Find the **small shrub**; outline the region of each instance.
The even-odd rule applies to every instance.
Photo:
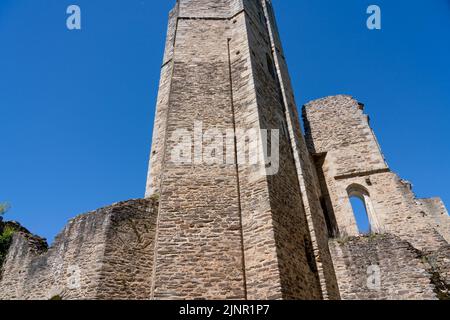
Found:
[[[4,215],[8,210],[10,207],[8,203],[0,203],[0,215]]]
[[[0,235],[0,269],[2,267],[10,246],[15,230],[12,228],[8,226],[6,226],[3,230],[3,231]]]
[[[160,198],[160,195],[157,193],[156,193],[152,195],[148,198],[155,202],[158,202]]]

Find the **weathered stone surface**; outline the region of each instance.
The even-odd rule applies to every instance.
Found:
[[[389,169],[361,104],[351,97],[342,95],[315,100],[304,107],[306,138],[302,133],[296,104],[271,2],[263,0],[179,0],[170,14],[166,45],[162,68],[145,200],[130,200],[77,217],[69,223],[49,249],[45,241],[18,226],[2,270],[0,299],[49,299],[56,296],[68,299],[433,299],[448,297],[450,270],[450,217],[440,198],[417,199],[409,183],[401,179]],[[279,130],[279,158],[258,168],[248,160],[250,152],[243,147],[249,128],[262,138],[262,130]],[[361,237],[350,201],[356,195],[365,201],[372,230],[376,235]],[[187,161],[175,162],[172,155],[180,143],[180,130],[190,136],[193,146],[185,142],[192,154]],[[377,290],[367,287],[369,266],[380,267],[381,285]],[[212,128],[226,145],[212,149],[204,134]],[[205,162],[204,150],[224,156],[219,161]],[[279,163],[279,171],[268,173],[274,161]],[[278,146],[272,139],[267,147],[271,150]],[[247,162],[235,161],[245,154]],[[195,145],[194,137],[202,139]],[[0,233],[5,224],[0,221]]]
[[[294,100],[270,2],[256,0],[236,1],[194,1],[180,0],[173,11],[169,28],[170,43],[166,47],[166,57],[170,57],[163,67],[162,86],[163,98],[159,100],[147,195],[158,191],[161,195],[156,249],[154,298],[168,299],[195,298],[305,299],[338,298],[337,286],[328,249],[325,223],[319,202],[319,190],[314,184],[315,172],[301,132]],[[237,129],[280,129],[280,173],[270,176],[255,177],[252,165],[231,163],[221,164],[190,163],[183,165],[171,162],[172,153],[179,141],[172,139],[175,132],[182,130],[192,133],[195,123],[201,121],[204,130],[214,129],[223,131]],[[241,142],[245,138],[236,130],[236,140]],[[234,159],[236,155],[234,149],[226,155]]]
[[[421,250],[432,250],[448,243],[448,225],[450,218],[442,203],[437,200],[417,199],[409,183],[402,180],[389,169],[368,120],[368,116],[363,113],[363,106],[350,96],[336,96],[317,100],[309,103],[304,108],[304,117],[306,125],[306,135],[310,152],[316,156],[318,173],[321,177],[325,200],[329,203],[329,219],[335,222],[334,228],[340,236],[357,236],[359,232],[349,198],[353,194],[364,196],[373,232],[382,233],[390,233],[399,236]]]
[[[417,203],[419,207],[420,213],[425,217],[429,218],[430,223],[447,242],[450,243],[450,221],[448,212],[444,204],[440,198],[433,198],[429,199],[417,199]]]
[[[353,239],[345,245],[340,245],[336,240],[332,241],[332,254],[342,298],[383,299],[418,299],[437,298],[427,292],[425,284],[431,277],[427,276],[414,284],[414,271],[407,267],[408,260],[413,265],[434,275],[434,289],[439,291],[437,287],[445,287],[448,282],[448,270],[450,263],[450,256],[448,250],[450,231],[450,218],[444,205],[439,198],[427,199],[417,199],[412,190],[411,184],[401,179],[389,169],[370,125],[368,116],[363,113],[364,106],[351,97],[341,95],[321,99],[308,103],[303,110],[308,148],[316,161],[316,167],[322,192],[323,206],[326,210],[329,232],[332,238],[342,239],[359,236],[360,232],[357,225],[350,198],[355,195],[365,202],[370,225],[373,233],[387,235],[374,241],[365,242],[365,238]],[[367,278],[366,271],[368,261],[384,264],[382,270],[386,285],[382,292],[369,292],[366,287],[358,289]],[[431,266],[419,267],[411,255],[411,247],[425,259],[436,262]],[[437,279],[441,279],[444,285],[439,285]]]
[[[414,248],[408,243],[395,236],[385,234],[366,237],[355,237],[331,241],[330,245],[342,299],[347,300],[436,300],[437,296],[432,281],[432,274],[428,271],[429,267],[419,251]],[[370,267],[379,267],[380,282],[372,281],[369,277],[375,275]]]
[[[6,261],[3,266],[3,273],[0,282],[0,299],[49,299],[56,295],[66,299],[150,299],[154,240],[157,203],[150,200],[133,200],[121,203],[80,216],[70,221],[62,233],[57,236],[53,245],[47,249],[45,241],[22,229],[14,237]]]

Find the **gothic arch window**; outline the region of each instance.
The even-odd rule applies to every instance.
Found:
[[[380,229],[377,217],[373,207],[369,192],[366,188],[360,185],[356,184],[351,184],[347,189],[348,196],[353,210],[353,212],[360,235],[361,234],[379,233]]]

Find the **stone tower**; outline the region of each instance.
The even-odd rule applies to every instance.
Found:
[[[0,248],[0,299],[236,299],[240,300],[291,299],[450,299],[450,217],[440,198],[418,199],[413,192],[411,184],[399,178],[387,165],[362,104],[351,97],[342,95],[312,101],[303,107],[306,140],[300,128],[297,109],[271,3],[267,0],[179,0],[171,12],[158,97],[146,198],[125,201],[78,216],[69,222],[48,248],[46,240],[34,235],[16,223],[0,221],[0,233],[7,229],[15,231],[9,244]],[[372,233],[364,235],[358,227],[351,203],[351,197],[361,198],[365,205]]]
[[[146,197],[158,194],[160,199],[155,247],[153,299],[165,298],[306,299],[338,298],[338,292],[327,241],[326,227],[319,200],[320,192],[314,168],[301,133],[296,106],[271,4],[265,0],[179,0],[171,13],[160,84]],[[240,160],[251,152],[244,146],[250,132],[256,133],[259,141],[269,140],[268,147],[272,152],[278,148],[279,156],[260,166]],[[207,136],[210,129],[215,131],[214,139],[224,141],[227,146],[211,149]],[[182,161],[174,161],[173,157],[180,145],[181,140],[185,147]],[[265,129],[280,133],[277,142],[264,136]],[[215,155],[215,161],[205,161],[207,151]],[[185,133],[180,141],[180,132]]]

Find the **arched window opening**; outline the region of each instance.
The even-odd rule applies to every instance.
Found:
[[[350,199],[358,229],[360,234],[370,234],[371,232],[371,227],[367,211],[364,200],[359,197],[355,196],[351,196]]]
[[[379,233],[379,225],[378,220],[373,208],[369,193],[365,188],[359,185],[351,185],[347,190],[349,198],[353,211],[357,226],[360,234]]]

